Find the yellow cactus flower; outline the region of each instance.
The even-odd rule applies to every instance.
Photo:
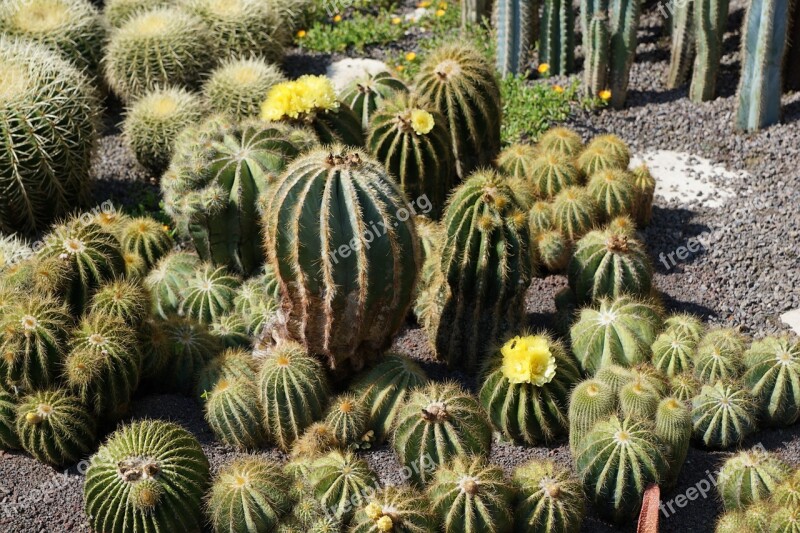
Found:
[[[383,516],[376,521],[377,529],[382,532],[389,532],[393,530],[393,522],[390,516]]]
[[[564,92],[564,88],[563,87],[559,85],[554,85],[553,88],[554,92],[560,94]]]
[[[317,110],[330,110],[338,108],[338,102],[332,82],[324,76],[305,75],[294,81],[283,82],[272,87],[262,106],[261,118],[269,121],[280,120],[284,118],[298,119],[301,115]]]
[[[412,51],[413,52],[408,52],[405,56],[406,61],[408,61],[410,62],[415,60],[416,58],[416,53]]]
[[[551,381],[555,375],[556,369],[556,361],[550,350],[548,341],[546,337],[535,335],[523,336],[516,336],[504,344],[501,349],[502,361],[501,371],[510,382],[516,384],[529,383],[537,386],[541,386]]]
[[[403,20],[399,17],[396,17],[396,16],[391,19],[391,23],[394,25],[397,25],[401,23],[402,21]]]
[[[366,506],[364,510],[367,517],[373,520],[378,520],[383,514],[382,507],[378,503],[372,502]]]
[[[599,92],[599,96],[603,101],[607,101],[610,100],[612,94],[611,91],[606,89]]]
[[[333,21],[334,23],[338,23],[341,22],[342,18],[342,16],[338,14],[333,17]]]
[[[297,37],[302,39],[302,38],[306,37],[307,33],[306,30],[302,30],[302,29],[297,32]]]
[[[440,10],[446,10],[448,6],[446,2],[440,2],[438,6]]]
[[[431,3],[430,1],[426,0],[421,2],[418,5],[419,8],[426,8],[430,7]]]
[[[445,15],[446,13],[447,12],[443,9],[438,9],[435,13],[435,14],[437,17],[441,17]]]
[[[426,135],[434,128],[434,120],[432,115],[427,111],[420,109],[414,109],[411,113],[411,125],[413,130],[419,135]]]
[[[539,65],[537,70],[540,74],[544,74],[550,71],[550,67],[548,63],[543,63]]]

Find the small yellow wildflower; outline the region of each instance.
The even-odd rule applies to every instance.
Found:
[[[376,521],[377,529],[382,532],[389,532],[393,530],[393,522],[390,516],[383,516]]]
[[[168,225],[162,225],[162,227],[163,231],[168,232],[170,228],[169,227]]]
[[[302,39],[302,38],[306,37],[307,33],[306,30],[302,30],[302,29],[297,32],[297,37]]]
[[[378,520],[383,514],[381,505],[373,502],[366,506],[364,510],[367,517],[373,520]]]
[[[414,109],[411,113],[411,125],[413,130],[419,135],[426,135],[434,128],[434,120],[432,115],[427,111],[420,109]]]
[[[416,53],[412,51],[413,52],[408,52],[405,56],[406,61],[412,62],[413,61],[416,59]]]
[[[553,88],[554,92],[560,94],[564,92],[564,88],[562,86],[558,85],[554,85]]]
[[[538,71],[540,74],[544,74],[550,71],[550,67],[548,63],[543,63],[538,66]]]
[[[336,23],[341,22],[342,18],[342,16],[338,14],[333,17],[333,22]]]
[[[431,4],[432,3],[428,0],[421,1],[418,5],[419,8],[428,8]]]
[[[435,13],[435,14],[437,17],[441,17],[445,15],[446,13],[444,9],[438,9]]]
[[[405,67],[402,65],[399,65],[395,67],[398,72],[402,72],[403,71]]]
[[[599,92],[599,97],[604,101],[608,101],[611,97],[611,91],[606,89]]]
[[[438,6],[440,10],[446,10],[448,6],[446,2],[440,2]]]
[[[541,386],[551,381],[555,375],[556,369],[556,361],[550,350],[548,341],[545,337],[533,335],[523,337],[517,336],[508,341],[501,349],[502,361],[502,374],[513,384],[529,383],[537,386]]]
[[[403,20],[399,17],[396,17],[396,16],[391,19],[391,23],[394,25],[397,25],[401,23],[402,21]]]

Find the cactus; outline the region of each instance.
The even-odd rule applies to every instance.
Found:
[[[388,171],[398,182],[409,199],[427,198],[431,208],[428,214],[435,219],[439,218],[449,193],[455,183],[454,161],[443,116],[414,97],[401,93],[385,101],[374,113],[366,144],[377,159],[385,164]]]
[[[433,283],[438,275],[441,247],[443,243],[443,228],[439,223],[431,220],[427,217],[418,215],[414,220],[421,245],[422,255],[422,266],[416,288],[416,294],[412,310],[419,323],[423,321],[422,315],[431,297]]]
[[[535,147],[529,144],[517,143],[508,146],[499,153],[496,162],[496,166],[501,173],[513,178],[520,179],[527,179],[532,173],[532,167],[533,161],[539,157],[539,153]]]
[[[699,343],[705,332],[705,326],[701,319],[693,315],[685,313],[679,313],[666,316],[664,323],[666,333],[674,333],[683,336],[687,336],[692,339],[695,343]]]
[[[277,275],[283,297],[282,306],[286,321],[281,326],[281,334],[305,343],[310,352],[325,357],[330,368],[341,374],[351,370],[360,370],[365,362],[390,345],[391,338],[401,327],[412,300],[420,262],[418,243],[413,221],[408,215],[405,197],[380,163],[359,150],[336,145],[308,152],[289,165],[275,191],[267,215],[265,240],[269,259]]]
[[[666,488],[674,487],[686,458],[692,434],[692,423],[691,412],[682,400],[674,397],[669,397],[661,400],[658,405],[655,414],[655,434],[662,440],[666,447],[665,451],[668,467],[662,482]]]
[[[100,286],[92,297],[89,311],[89,315],[102,315],[125,322],[131,327],[136,328],[149,316],[151,307],[149,294],[142,284],[134,281],[116,280]]]
[[[279,464],[261,458],[251,457],[237,459],[222,468],[213,481],[208,499],[208,512],[213,529],[217,532],[244,533],[255,531],[274,531],[282,518],[292,509],[292,502],[286,491],[289,480]]]
[[[55,382],[62,366],[65,349],[72,320],[67,308],[58,300],[48,297],[34,295],[25,297],[11,304],[0,319],[0,373],[6,385],[28,391],[47,387]]]
[[[257,361],[249,351],[241,348],[228,348],[205,364],[197,376],[194,391],[194,398],[202,403],[220,380],[225,379],[231,381],[241,379],[255,383],[258,372]]]
[[[142,367],[140,375],[140,385],[158,384],[159,379],[163,379],[164,371],[168,364],[172,354],[172,347],[166,334],[162,320],[153,317],[149,317],[140,324],[138,332],[139,336],[139,343],[142,361]]]
[[[670,388],[672,396],[673,396],[681,401],[690,403],[693,397],[699,393],[702,385],[700,381],[690,372],[686,372],[673,376],[670,380]]]
[[[24,293],[60,297],[68,290],[72,275],[71,265],[60,258],[52,257],[45,259],[37,255],[33,255],[9,268],[5,274],[4,282],[20,295]]]
[[[570,158],[553,153],[544,153],[531,162],[530,171],[526,178],[531,181],[538,197],[544,199],[551,199],[563,190],[579,184],[580,174]]]
[[[461,25],[462,29],[467,28],[468,26],[482,23],[484,18],[488,18],[490,14],[490,3],[486,0],[467,0],[461,4]]]
[[[716,328],[708,331],[698,345],[695,361],[695,375],[704,383],[713,384],[718,380],[737,379],[744,370],[743,366],[744,342],[741,335],[735,330],[728,328]]]
[[[735,382],[726,383],[719,380],[714,386],[704,385],[698,395],[692,399],[693,438],[703,443],[706,447],[716,449],[725,449],[738,444],[748,435],[756,429],[756,420],[757,408],[750,393]]]
[[[106,22],[113,28],[121,27],[125,21],[139,13],[145,11],[158,7],[167,7],[173,4],[175,0],[108,0],[104,3],[103,14]]]
[[[635,197],[631,214],[639,227],[644,227],[649,225],[652,218],[652,209],[656,182],[645,163],[632,170]]]
[[[615,217],[609,221],[605,228],[606,229],[612,232],[622,234],[632,238],[636,238],[636,225],[629,215],[621,215]]]
[[[786,335],[782,337],[770,337],[754,343],[745,355],[748,368],[743,377],[743,382],[751,391],[759,407],[760,421],[769,425],[786,426],[795,423],[800,415],[800,343]]]
[[[366,405],[353,393],[344,393],[332,399],[324,421],[330,430],[334,439],[341,446],[346,447],[357,445],[365,434],[369,415]]]
[[[253,343],[253,339],[248,332],[248,325],[244,318],[235,312],[231,312],[218,316],[209,326],[212,334],[220,339],[226,348],[239,347],[250,347]]]
[[[568,157],[575,158],[581,153],[584,147],[581,137],[576,133],[568,128],[560,127],[554,127],[546,131],[539,140],[537,147],[543,153],[554,153]]]
[[[783,508],[777,509],[771,516],[767,511],[767,509],[761,506],[751,506],[745,513],[745,515],[752,514],[759,510],[767,515],[761,521],[757,522],[751,519],[751,524],[762,529],[751,529],[754,531],[766,531],[768,526],[770,531],[778,533],[797,533],[800,529],[800,510],[796,508]],[[742,531],[741,526],[737,531]]]
[[[569,262],[571,255],[571,245],[559,231],[552,230],[540,233],[532,240],[535,247],[535,256],[536,262],[540,263],[549,273],[559,273],[564,271]]]
[[[781,118],[782,70],[783,62],[787,47],[791,8],[792,3],[784,0],[755,0],[748,7],[743,25],[742,48],[742,68],[736,101],[735,124],[738,129],[749,131],[757,130],[778,123]]]
[[[696,342],[690,337],[668,330],[658,336],[652,345],[652,361],[655,367],[660,371],[670,377],[686,372],[691,372],[693,368],[693,360],[696,349]]]
[[[652,420],[654,419],[660,398],[656,391],[647,386],[646,382],[640,380],[636,380],[622,386],[619,392],[619,409],[622,416],[632,419],[639,420]]]
[[[137,255],[143,259],[146,270],[153,268],[160,259],[172,250],[174,244],[171,237],[162,224],[150,217],[137,217],[126,221],[121,228],[119,238],[123,252]]]
[[[374,490],[378,483],[378,478],[365,461],[350,453],[342,453],[338,451],[331,451],[327,455],[317,458],[311,463],[310,472],[310,480],[311,490],[325,512],[346,523],[351,519],[355,511],[354,507],[359,506],[369,491]]]
[[[800,476],[795,472],[771,491],[770,499],[772,503],[779,507],[796,508],[800,505]]]
[[[1,37],[0,42],[0,69],[4,73],[0,88],[0,169],[0,232],[29,234],[42,231],[55,218],[86,202],[89,192],[89,171],[95,146],[100,112],[93,88],[89,80],[74,67],[43,46],[26,41]],[[49,126],[42,126],[43,116]]]
[[[548,460],[532,460],[516,468],[513,473],[513,480],[517,494],[514,510],[515,524],[515,531],[525,531],[531,533],[571,533],[579,531],[586,512],[581,484],[569,471]]]
[[[693,75],[689,93],[690,99],[696,102],[713,100],[716,96],[716,85],[722,53],[723,36],[727,28],[729,5],[728,0],[697,0],[693,2],[696,52]]]
[[[40,462],[58,466],[75,463],[95,446],[96,427],[93,417],[78,398],[63,390],[39,391],[20,399],[16,412],[16,431],[22,448]]]
[[[615,364],[609,364],[601,368],[595,373],[594,378],[610,387],[614,395],[618,396],[621,389],[625,385],[636,380],[640,376],[630,368]]]
[[[218,380],[208,395],[208,399],[205,405],[205,418],[217,438],[226,444],[241,449],[254,449],[263,446],[266,442],[266,436],[262,423],[264,417],[262,408],[258,399],[258,393],[254,382],[244,377],[230,377],[224,376]]]
[[[203,85],[202,92],[204,103],[211,112],[226,116],[235,120],[241,120],[258,117],[264,97],[273,86],[284,81],[285,77],[277,66],[260,57],[249,57],[240,59],[228,58],[213,70]]]
[[[496,32],[495,68],[502,77],[523,73],[529,65],[531,52],[535,46],[536,41],[539,11],[539,0],[496,0],[491,3],[492,9],[492,26]]]
[[[469,46],[449,45],[437,49],[422,65],[415,81],[416,88],[421,97],[428,100],[447,120],[458,177],[463,180],[478,167],[491,165],[500,151],[500,132],[501,100],[499,88],[492,68],[480,54]]]
[[[403,487],[386,487],[369,498],[356,512],[349,530],[352,533],[381,533],[387,531],[399,533],[434,533],[437,529],[428,509],[428,503],[424,496],[417,494],[411,489]]]
[[[553,230],[554,226],[553,220],[554,216],[553,208],[553,204],[543,201],[537,201],[531,206],[528,217],[529,231],[531,238],[535,239],[539,235]]]
[[[675,89],[685,84],[689,78],[695,54],[695,39],[696,35],[694,24],[694,20],[696,9],[694,5],[695,0],[686,0],[685,2],[677,3],[672,7],[670,62],[666,84],[668,89]]]
[[[631,214],[635,207],[636,195],[633,175],[629,172],[617,169],[607,169],[596,172],[591,178],[587,186],[587,191],[594,199],[604,220],[610,220],[618,216]]]
[[[189,396],[196,385],[198,373],[221,349],[219,340],[210,333],[205,326],[194,321],[176,318],[165,322],[163,327],[170,353],[164,373],[161,377],[168,390],[172,390]]]
[[[637,36],[642,4],[641,0],[612,0],[610,8],[610,29],[611,33],[610,48],[609,76],[611,95],[611,105],[617,109],[621,109],[625,103],[628,89],[631,67],[634,61],[637,44]]]
[[[599,209],[591,195],[583,187],[569,187],[557,195],[552,205],[554,225],[564,236],[572,242],[576,241],[593,228],[598,222]]]
[[[362,129],[367,132],[370,128],[371,118],[384,101],[400,94],[407,94],[409,90],[404,82],[384,70],[373,75],[368,73],[365,77],[354,80],[344,91],[341,96],[341,101],[351,108],[356,115],[361,121]]]
[[[234,306],[235,312],[245,323],[248,334],[255,336],[259,335],[266,324],[275,313],[280,299],[274,272],[271,266],[266,265],[261,275],[247,280],[240,286],[234,299]]]
[[[432,479],[434,468],[457,456],[472,455],[487,455],[491,444],[491,427],[481,406],[475,398],[454,383],[431,383],[421,389],[414,390],[398,414],[392,445],[402,464],[409,468],[411,482],[423,485]]]
[[[10,235],[6,236],[0,235],[0,275],[9,272],[16,265],[29,258],[33,255],[33,250],[25,240],[15,235]]]
[[[555,75],[563,75],[570,74],[574,68],[574,50],[575,46],[574,23],[574,10],[572,2],[561,0],[545,0],[542,18],[540,40],[540,61],[550,66],[549,72]]]
[[[640,510],[644,491],[649,484],[660,482],[668,468],[666,459],[662,450],[663,444],[648,423],[627,419],[620,421],[615,415],[606,421],[599,422],[582,440],[576,455],[576,465],[586,493],[601,516],[619,524],[634,518]]]
[[[142,166],[156,176],[160,175],[166,168],[172,158],[175,138],[187,127],[199,122],[205,112],[199,96],[182,88],[157,88],[145,92],[129,107],[122,125],[124,142]]]
[[[573,385],[580,380],[580,372],[576,363],[561,344],[545,334],[516,336],[507,341],[489,360],[486,365],[484,382],[480,390],[479,399],[495,428],[506,438],[517,443],[531,445],[543,442],[549,443],[565,433],[568,425],[567,414],[569,393]]]
[[[142,420],[123,426],[113,434],[92,458],[85,477],[84,492],[85,511],[93,530],[111,533],[158,531],[200,531],[203,516],[201,510],[202,500],[210,478],[208,460],[196,438],[183,428],[175,424],[156,420]]]
[[[208,72],[216,60],[217,50],[205,40],[197,37],[209,33],[208,26],[198,17],[178,8],[164,7],[142,12],[130,18],[120,27],[112,32],[106,48],[105,65],[106,80],[113,91],[126,103],[132,102],[146,93],[159,87],[175,86],[192,90],[198,88],[201,77]]]
[[[18,399],[15,394],[8,390],[0,383],[0,450],[10,451],[20,448],[20,442],[16,430],[15,424]]]
[[[159,260],[145,280],[145,285],[150,292],[155,313],[164,319],[177,314],[182,302],[183,295],[187,288],[194,272],[200,266],[201,262],[195,255],[180,251],[170,253]]]
[[[592,430],[596,423],[611,416],[617,410],[617,395],[611,386],[597,379],[589,379],[578,384],[573,390],[570,397],[568,414],[569,426],[569,442],[571,453],[575,454],[586,435]]]
[[[423,313],[423,323],[439,358],[447,362],[450,367],[476,368],[487,349],[507,331],[512,330],[521,322],[524,293],[532,274],[530,258],[527,218],[514,198],[510,187],[505,180],[492,171],[483,171],[472,176],[452,193],[442,222],[446,235],[441,251],[439,270],[441,277],[433,288],[435,295],[430,306]]]
[[[428,490],[433,512],[445,533],[475,533],[487,531],[510,532],[513,524],[512,502],[513,494],[513,486],[507,481],[501,468],[490,464],[480,457],[456,457],[451,461],[439,467]]]
[[[271,354],[263,362],[259,373],[258,380],[262,404],[265,408],[265,424],[270,438],[283,450],[288,450],[291,445],[311,423],[322,418],[328,399],[329,389],[326,376],[321,364],[304,350],[302,346],[293,342],[287,341],[276,346]]]
[[[607,89],[609,82],[609,65],[611,42],[612,37],[607,15],[602,10],[589,15],[590,19],[588,30],[584,32],[585,38],[584,48],[586,56],[584,71],[584,85],[589,96],[595,97],[602,91]],[[591,0],[583,0],[582,5],[588,4]],[[606,4],[609,0],[603,0]]]
[[[331,451],[343,448],[340,442],[333,433],[330,427],[324,422],[315,422],[310,425],[296,441],[292,444],[290,456],[297,461],[301,462],[307,459],[314,459]]]
[[[233,308],[233,302],[237,289],[242,284],[239,278],[227,271],[226,267],[216,267],[208,263],[202,263],[195,272],[194,276],[190,278],[184,293],[184,297],[179,309],[179,314],[206,324],[214,321]]]
[[[629,166],[631,159],[631,153],[629,148],[625,142],[618,136],[611,134],[595,136],[587,146],[587,150],[597,150],[599,154],[606,157],[606,162],[612,167],[626,170]],[[596,168],[596,171],[603,170],[608,167]]]
[[[777,457],[770,453],[755,449],[747,451],[741,451],[726,460],[719,472],[716,485],[721,499],[726,510],[742,510],[751,505],[760,502],[766,502],[776,488],[790,477],[792,469]]]

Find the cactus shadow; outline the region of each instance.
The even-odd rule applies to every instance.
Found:
[[[711,230],[706,224],[691,222],[697,214],[689,209],[681,208],[669,208],[654,206],[653,211],[653,217],[650,224],[644,231],[644,239],[654,264],[655,272],[666,275],[681,272],[683,265],[691,264],[706,253],[705,247],[698,238],[709,234]],[[680,259],[677,255],[679,248],[686,247],[690,239],[698,240],[699,248],[694,252],[682,251],[680,255],[689,254],[685,257]]]
[[[665,309],[669,312],[678,312],[691,314],[701,318],[706,321],[710,318],[716,318],[719,316],[716,311],[706,306],[696,302],[677,299],[665,292],[661,292],[660,295]]]

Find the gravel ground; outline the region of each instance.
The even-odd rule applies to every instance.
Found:
[[[667,91],[663,86],[668,56],[662,21],[652,12],[643,17],[637,61],[633,68],[629,105],[626,110],[580,113],[567,122],[587,137],[610,131],[623,137],[637,153],[655,148],[687,151],[736,171],[746,171],[750,176],[720,184],[736,192],[720,209],[656,199],[653,222],[644,235],[657,269],[656,282],[669,309],[692,311],[716,323],[731,324],[756,337],[788,329],[779,320],[780,313],[800,307],[798,259],[800,245],[800,93],[784,96],[785,123],[754,135],[734,134],[731,123],[738,72],[738,33],[743,11],[741,0],[733,4],[720,85],[721,97],[711,103],[693,104],[686,97],[686,89]],[[81,498],[83,463],[61,473],[23,455],[0,452],[0,530],[11,532],[49,532],[88,531]],[[111,198],[131,206],[152,200],[158,189],[123,146],[116,126],[120,114],[111,112],[107,121],[107,134],[102,141],[95,171],[98,182],[95,192],[98,201]],[[181,423],[199,438],[215,470],[238,453],[215,441],[197,405],[190,399],[168,395],[142,397],[135,402],[133,418],[163,418]],[[660,518],[662,532],[709,532],[721,507],[712,493]],[[526,297],[531,327],[553,327],[553,296],[567,283],[563,277],[552,276],[533,283]],[[713,474],[727,454],[691,448],[676,490],[661,497],[665,503]],[[421,360],[433,378],[457,378],[473,389],[476,384],[466,376],[448,372],[433,361],[421,330],[411,323],[395,341],[395,349]],[[496,443],[491,459],[508,470],[533,457],[548,457],[568,466],[571,461],[566,443],[548,448],[528,448]],[[746,446],[761,444],[797,467],[800,463],[800,426],[785,429],[762,431],[748,439]],[[711,232],[710,247],[668,270],[658,260],[659,254],[671,252],[702,232]],[[390,450],[384,447],[363,454],[385,483],[401,481],[400,467]],[[291,74],[322,71],[333,56],[292,53],[286,59],[286,70]],[[587,532],[619,531],[589,515],[582,529]],[[270,449],[260,454],[281,460],[281,454]],[[110,100],[110,109],[118,109],[118,104]],[[381,57],[379,50],[367,55]]]

